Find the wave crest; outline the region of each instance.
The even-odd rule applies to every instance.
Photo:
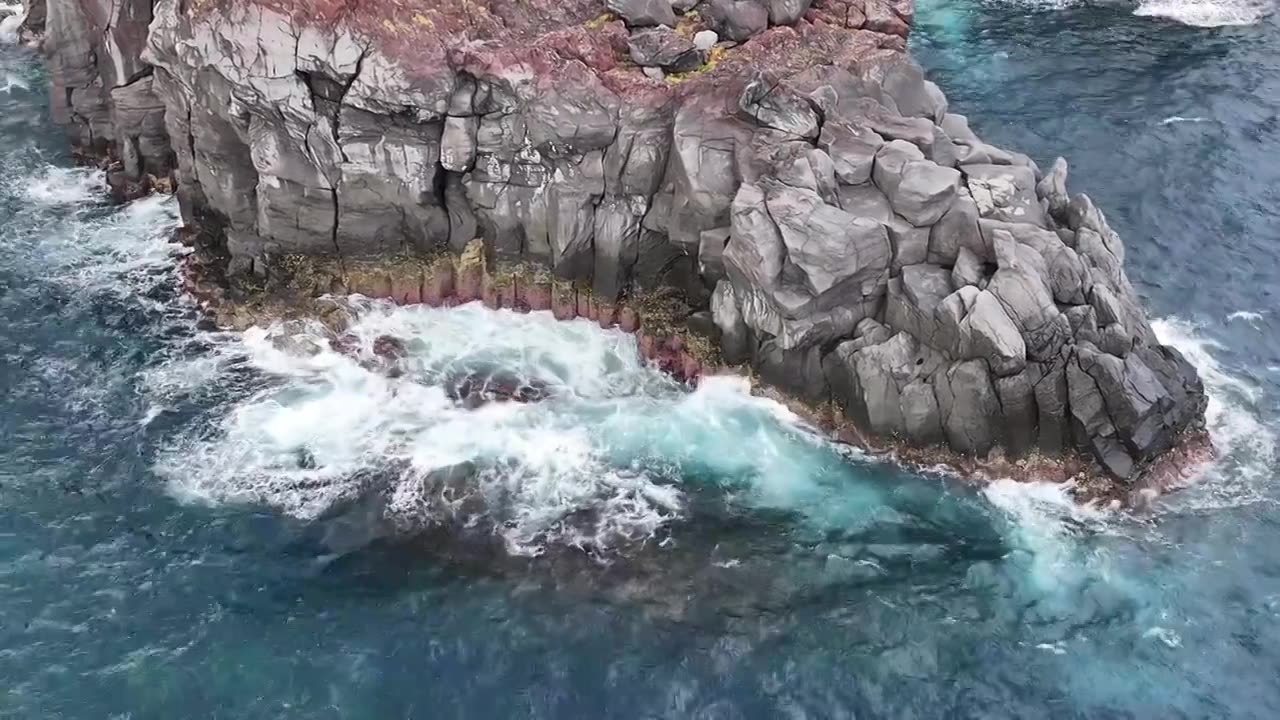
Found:
[[[1138,16],[1162,18],[1197,27],[1215,27],[1249,25],[1259,22],[1273,11],[1272,3],[1261,0],[1229,0],[1225,1],[1183,0],[1142,0],[1133,13]]]

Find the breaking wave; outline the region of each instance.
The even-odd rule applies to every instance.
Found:
[[[1115,573],[1107,554],[1080,540],[1086,537],[1139,535],[1158,542],[1157,528],[1121,510],[1083,505],[1072,497],[1070,484],[997,480],[982,488],[982,495],[1010,521],[1005,533],[1013,547],[1009,560],[1021,568],[1030,588],[1044,597],[1072,598],[1078,589],[1099,577],[1123,585]],[[1268,502],[1266,488],[1275,460],[1276,438],[1261,416],[1262,389],[1225,367],[1214,354],[1224,347],[1204,335],[1199,325],[1174,317],[1152,322],[1160,341],[1179,349],[1199,371],[1208,395],[1206,424],[1219,456],[1194,486],[1162,497],[1156,508],[1158,512],[1192,512]],[[1248,311],[1231,313],[1230,317],[1251,320],[1262,316]],[[1168,644],[1168,639],[1162,634],[1157,638]]]
[[[1190,26],[1206,28],[1252,25],[1261,21],[1274,11],[1274,0],[1013,0],[1009,4],[1035,11],[1065,10],[1091,6],[1114,7],[1122,10],[1131,9],[1134,16],[1164,19]],[[937,17],[948,11],[947,4],[936,0],[918,0],[916,14]],[[1199,121],[1200,119],[1170,118],[1174,121]]]
[[[104,171],[95,169],[46,166],[38,172],[17,181],[19,194],[29,201],[41,206],[65,206],[78,208],[83,205],[104,202],[107,188]]]
[[[1161,342],[1175,347],[1198,369],[1207,393],[1206,425],[1218,454],[1218,458],[1192,493],[1170,495],[1170,503],[1176,507],[1190,503],[1199,508],[1222,507],[1267,501],[1264,483],[1271,477],[1276,457],[1276,436],[1263,419],[1262,403],[1265,395],[1257,384],[1224,366],[1215,354],[1225,349],[1221,343],[1206,336],[1199,324],[1174,317],[1153,321],[1153,328]],[[1230,318],[1252,319],[1253,313],[1233,313]]]
[[[1257,23],[1273,11],[1272,3],[1265,0],[1220,0],[1216,1],[1194,0],[1142,0],[1133,13],[1138,16],[1162,18],[1197,27],[1214,27],[1248,25]]]
[[[357,298],[350,304],[355,320],[340,338],[318,322],[283,323],[224,338],[218,357],[172,362],[147,376],[151,389],[171,393],[219,378],[220,371],[242,362],[268,379],[265,386],[236,403],[204,433],[178,441],[156,466],[178,497],[201,502],[266,504],[305,521],[328,520],[353,512],[371,513],[380,534],[401,534],[442,527],[481,538],[496,534],[510,554],[537,555],[553,544],[601,552],[652,539],[684,514],[687,490],[681,480],[695,466],[759,480],[743,496],[756,504],[790,503],[807,492],[804,484],[786,485],[806,473],[802,455],[816,446],[791,414],[771,401],[751,396],[745,379],[713,377],[691,393],[640,359],[633,337],[583,321],[558,322],[548,313],[517,314],[473,304],[453,309],[396,306]]]
[[[17,42],[19,29],[26,17],[23,6],[19,4],[0,3],[0,44],[11,44]]]

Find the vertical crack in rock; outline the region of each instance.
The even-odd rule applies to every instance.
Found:
[[[307,87],[313,107],[318,114],[327,109],[332,139],[339,155],[337,166],[332,169],[332,174],[325,173],[329,188],[332,206],[331,243],[334,252],[340,260],[344,257],[339,238],[341,225],[341,205],[339,193],[343,175],[342,165],[351,161],[342,143],[342,112],[348,94],[359,78],[371,49],[367,44],[357,57],[354,70],[344,81],[340,82],[322,74],[296,69],[295,73]],[[314,126],[302,133],[304,147],[308,156],[315,162],[320,161],[310,144],[309,135]],[[298,39],[295,43],[295,68],[298,50]],[[300,38],[299,32],[294,38]]]
[[[348,94],[362,72],[364,62],[370,51],[370,47],[365,45],[357,59],[354,70],[343,86],[337,100],[332,125],[334,141],[342,163],[348,163],[349,159],[343,147],[341,137],[341,119],[342,109]],[[339,237],[341,221],[341,206],[339,194],[339,188],[342,182],[343,168],[341,164],[337,169],[337,181],[330,180],[334,212],[332,236],[334,249],[341,261],[343,254],[339,241]]]

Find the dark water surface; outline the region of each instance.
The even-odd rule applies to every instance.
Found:
[[[34,55],[0,45],[0,718],[751,717],[1280,717],[1280,533],[1273,437],[1280,377],[1280,27],[1274,17],[1236,28],[1192,28],[1114,8],[1047,9],[999,4],[921,2],[914,51],[987,140],[1030,152],[1044,165],[1061,153],[1072,161],[1072,189],[1093,195],[1126,240],[1130,275],[1146,297],[1162,335],[1198,363],[1212,392],[1211,428],[1225,458],[1207,477],[1138,518],[1074,507],[1056,487],[999,483],[977,491],[937,477],[913,477],[815,443],[780,409],[722,383],[684,394],[635,362],[626,337],[471,308],[453,314],[366,307],[356,328],[364,341],[386,332],[410,339],[408,380],[394,381],[327,351],[297,353],[312,331],[203,334],[175,289],[172,202],[154,198],[116,209],[102,203],[101,178],[71,166],[46,114],[42,71]],[[438,468],[469,460],[479,510],[412,542],[362,545],[359,529],[335,534],[323,508],[347,502],[353,476],[398,477],[403,468]],[[435,379],[480,363],[497,363],[545,380],[554,397],[529,407],[461,412],[446,403]],[[444,493],[413,495],[415,484],[393,479],[392,507],[414,522],[437,522]]]

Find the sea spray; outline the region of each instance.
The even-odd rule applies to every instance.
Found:
[[[677,520],[699,521],[688,513],[687,495],[712,493],[744,511],[771,509],[795,513],[805,527],[843,531],[871,527],[892,514],[889,495],[898,490],[874,463],[860,463],[828,443],[781,404],[753,394],[745,377],[710,377],[692,392],[640,358],[633,336],[582,320],[557,321],[547,311],[523,314],[471,304],[455,308],[404,307],[357,297],[348,301],[353,320],[340,338],[319,322],[288,322],[223,336],[215,361],[184,358],[150,374],[153,390],[188,392],[194,382],[219,383],[218,368],[251,367],[259,388],[225,408],[208,426],[174,440],[155,467],[177,497],[202,503],[263,504],[303,520],[318,521],[375,502],[389,525],[405,535],[443,527],[486,528],[514,555],[540,554],[550,546],[583,548],[606,554],[657,539]],[[535,402],[496,401],[470,406],[451,393],[457,379],[498,372],[543,389]],[[404,352],[390,364],[377,348],[393,336]]]
[[[21,4],[0,3],[0,44],[12,44],[18,41],[19,31],[26,18],[26,14]]]
[[[1260,387],[1235,369],[1224,366],[1215,354],[1224,349],[1220,343],[1207,335],[1200,324],[1175,317],[1154,321],[1153,327],[1160,341],[1176,348],[1196,367],[1205,384],[1207,392],[1206,424],[1219,458],[1209,467],[1193,492],[1171,495],[1167,504],[1175,508],[1192,507],[1205,509],[1229,507],[1263,501],[1268,497],[1264,483],[1271,477],[1276,457],[1276,440],[1274,432],[1263,419],[1262,404],[1265,398]],[[1237,311],[1228,317],[1253,320],[1255,313]],[[1254,329],[1260,333],[1265,331],[1254,324]]]
[[[355,298],[350,355],[331,348],[321,325],[304,323],[251,329],[239,340],[250,363],[265,376],[267,386],[230,411],[219,424],[216,437],[181,445],[162,459],[158,467],[179,496],[213,502],[261,502],[302,518],[319,518],[361,493],[386,493],[389,519],[409,532],[442,523],[483,524],[502,537],[513,554],[537,554],[547,542],[600,548],[648,538],[680,510],[680,492],[668,477],[610,463],[605,420],[611,416],[682,392],[678,385],[640,361],[632,336],[602,330],[586,321],[557,322],[547,312],[522,315],[470,305],[454,309],[406,308]],[[451,378],[498,368],[549,388],[549,397],[536,403],[495,402],[469,409],[445,393]],[[395,378],[377,368],[376,341],[390,334],[403,340],[405,351]],[[457,487],[442,488],[435,483],[442,474],[458,475],[467,467]],[[369,488],[370,472],[378,476],[377,487]],[[460,502],[469,493],[475,502]]]

